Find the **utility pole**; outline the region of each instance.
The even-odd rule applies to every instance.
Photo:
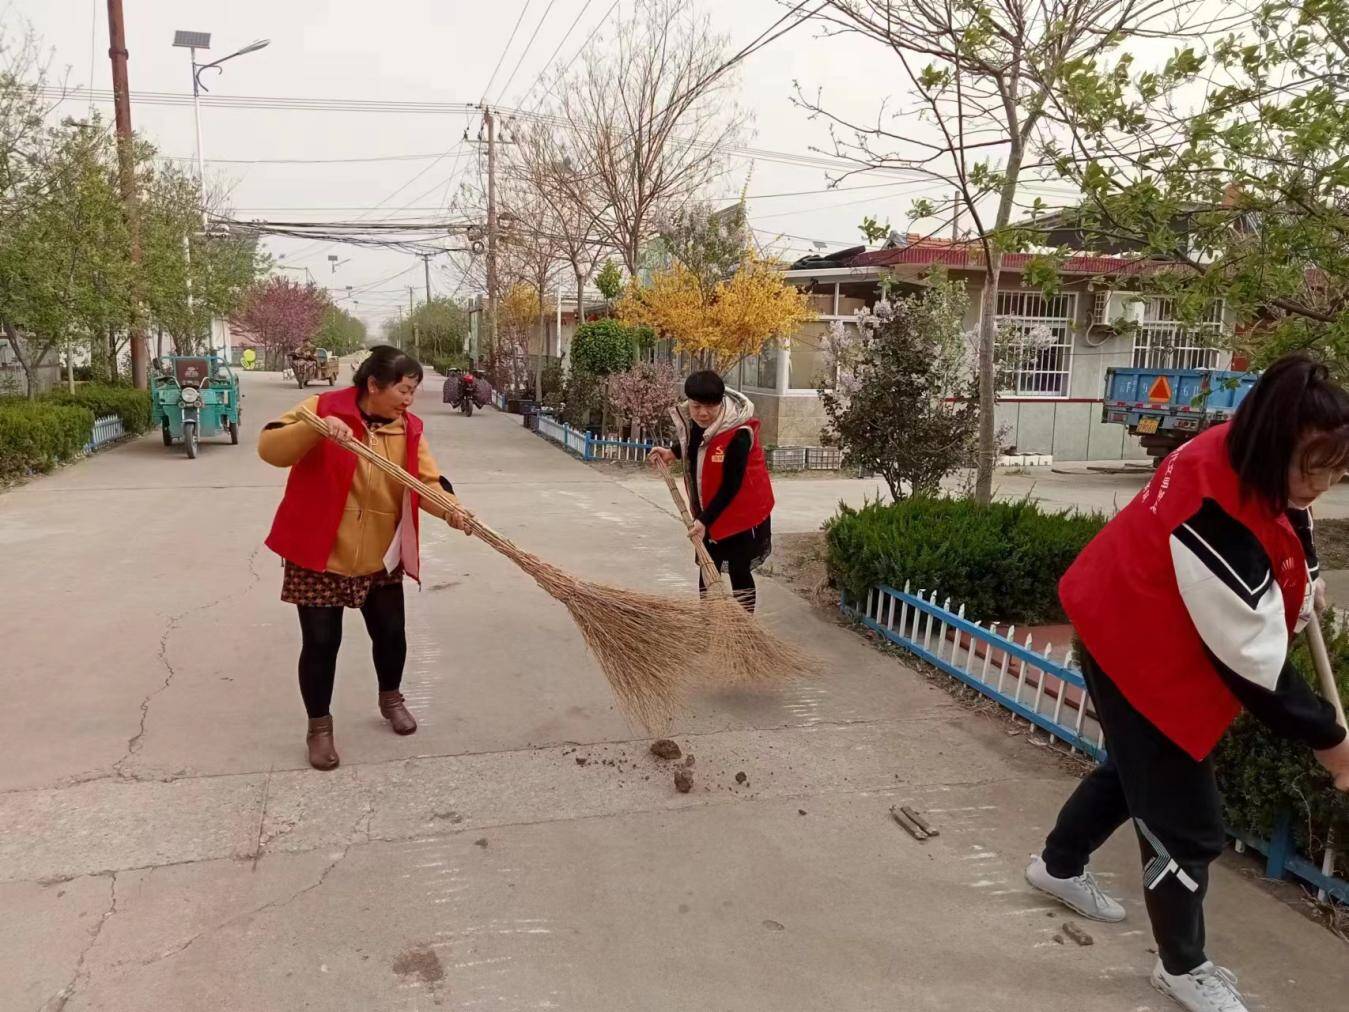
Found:
[[[496,264],[497,224],[495,189],[495,120],[489,107],[484,107],[484,122],[487,134],[488,173],[487,272],[488,303],[490,322],[489,338],[491,354],[495,354],[497,343],[497,287]]]
[[[130,256],[134,277],[130,317],[128,324],[133,384],[138,389],[148,389],[148,371],[146,338],[140,320],[140,272],[141,252],[139,215],[137,205],[128,69],[128,61],[122,0],[108,0],[109,38],[109,56],[111,61],[120,180],[124,216],[127,222],[130,240]]]
[[[420,346],[418,328],[415,318],[414,301],[414,286],[407,286],[409,298],[409,321],[411,322],[413,338],[414,352],[414,357],[420,358]]]
[[[422,254],[422,258],[424,262],[425,282],[425,301],[428,306],[431,299],[431,293],[429,273],[429,261],[431,254]]]

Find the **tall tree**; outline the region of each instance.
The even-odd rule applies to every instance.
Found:
[[[685,204],[722,173],[725,149],[740,138],[746,119],[734,99],[733,75],[726,71],[726,40],[712,32],[709,19],[679,0],[639,0],[631,18],[619,22],[612,36],[588,48],[581,66],[554,88],[559,97],[557,117],[575,140],[577,178],[591,189],[595,206],[607,209],[603,221],[606,242],[620,253],[629,274],[637,273],[644,246],[656,233],[660,217]]]
[[[1080,61],[1062,81],[1056,100],[1072,136],[1047,152],[1064,176],[1077,182],[1086,196],[1081,205],[1027,230],[1029,242],[1046,242],[1044,232],[1077,231],[1087,245],[1124,250],[1174,266],[1139,278],[1145,287],[1172,297],[1182,313],[1200,313],[1217,298],[1223,300],[1247,334],[1248,349],[1258,362],[1295,348],[1315,347],[1349,379],[1349,115],[1349,0],[1255,0],[1241,9],[1246,29],[1177,48],[1160,66],[1117,64],[1101,58]]]
[[[1038,140],[1056,124],[1053,96],[1067,74],[1084,62],[1121,58],[1126,46],[1138,39],[1188,31],[1184,18],[1199,9],[1197,0],[824,0],[815,16],[833,31],[854,34],[878,43],[893,57],[901,80],[908,85],[915,108],[889,110],[883,103],[874,120],[863,121],[826,110],[821,97],[809,98],[798,89],[798,104],[831,122],[837,151],[860,169],[904,169],[939,186],[951,200],[915,202],[915,219],[960,217],[971,223],[984,270],[976,354],[980,408],[975,498],[989,502],[997,453],[995,437],[997,292],[1009,226],[1025,200],[1024,185],[1045,177],[1036,157]]]

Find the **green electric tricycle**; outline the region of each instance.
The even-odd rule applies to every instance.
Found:
[[[214,355],[162,357],[156,360],[151,378],[152,420],[160,425],[165,447],[181,440],[189,458],[196,458],[200,438],[228,432],[232,444],[238,444],[241,413],[241,397],[238,378],[226,363]]]

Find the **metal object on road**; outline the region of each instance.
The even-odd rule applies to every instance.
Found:
[[[933,828],[922,815],[910,806],[892,806],[889,812],[896,822],[918,841],[923,842],[933,837],[940,836],[939,831]]]

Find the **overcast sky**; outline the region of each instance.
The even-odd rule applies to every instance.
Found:
[[[613,7],[614,0],[289,0],[125,0],[131,91],[191,93],[188,51],[171,47],[176,29],[212,33],[211,54],[220,57],[259,38],[271,39],[269,48],[231,61],[208,85],[214,95],[477,103],[501,62],[487,99],[500,105],[522,105],[545,68],[565,66]],[[478,173],[478,147],[461,142],[466,126],[475,137],[479,121],[465,114],[398,114],[205,107],[202,121],[209,178],[228,187],[238,217],[305,220],[433,216],[463,180]],[[830,107],[872,116],[881,96],[903,94],[899,69],[887,51],[855,38],[824,38],[807,26],[746,60],[738,79],[742,102],[753,115],[753,148],[809,156],[813,147],[832,150],[827,129],[790,103],[794,79],[809,89],[822,88]],[[825,188],[827,169],[759,157],[752,165],[750,212],[760,239],[780,251],[807,251],[814,239],[835,248],[860,241],[857,225],[867,213],[904,227],[913,196],[936,188],[883,176],[857,177],[842,184],[864,190],[779,197],[759,196]],[[409,284],[422,298],[422,263],[405,253],[269,239],[267,247],[287,265],[309,268],[320,284],[353,288],[357,314],[374,327],[407,303]],[[110,89],[106,0],[0,0],[0,14],[9,30],[25,19],[51,50],[53,69],[71,85]],[[191,159],[196,151],[191,107],[135,103],[132,123],[166,155]],[[729,37],[734,50],[755,37],[785,11],[775,0],[689,0],[710,12],[716,29]],[[432,271],[433,294],[466,293],[458,273],[443,265]],[[279,164],[252,160],[381,158],[424,155],[379,161]],[[750,160],[742,160],[727,194],[733,197],[751,171]],[[522,9],[525,13],[512,45],[503,53]],[[334,273],[326,258],[331,252],[344,260]],[[618,0],[619,10],[629,11],[634,0]]]

